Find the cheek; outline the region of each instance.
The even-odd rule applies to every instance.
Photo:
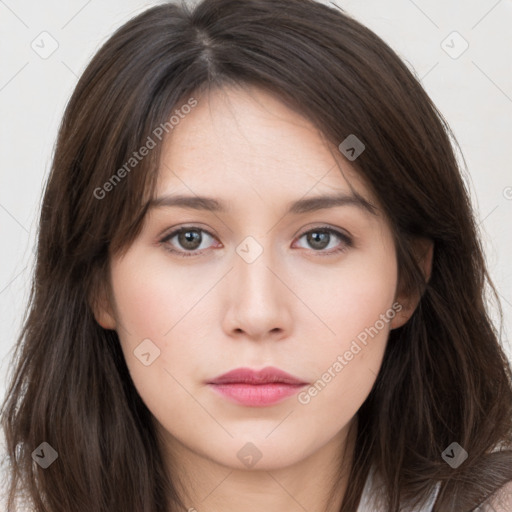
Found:
[[[364,343],[364,334],[369,329],[375,334],[374,327],[383,332],[382,336],[374,336],[380,339],[386,339],[389,328],[389,320],[382,322],[382,315],[394,316],[395,312],[391,309],[395,300],[397,273],[396,263],[392,249],[384,245],[378,250],[355,254],[348,258],[336,269],[319,266],[314,269],[304,269],[295,276],[293,282],[300,284],[294,288],[300,297],[305,297],[311,312],[317,317],[316,322],[312,314],[301,320],[303,330],[310,330],[314,323],[322,340],[316,347],[322,352],[331,353],[348,350],[351,342],[361,334],[360,338]],[[372,347],[368,347],[365,353],[370,352]]]
[[[112,265],[111,274],[115,303],[117,330],[125,360],[136,389],[150,410],[158,417],[190,406],[191,401],[182,384],[188,387],[181,373],[185,371],[187,375],[201,375],[198,365],[202,358],[207,357],[204,346],[200,339],[192,339],[191,333],[195,334],[198,326],[197,307],[200,301],[217,278],[206,279],[192,272],[170,271],[165,259],[152,257],[135,247],[125,257]]]
[[[390,267],[383,272],[379,264],[373,265],[369,263],[363,270],[355,270],[347,275],[340,287],[331,293],[332,300],[328,309],[329,319],[335,326],[337,341],[340,349],[349,349],[350,341],[357,339],[364,344],[366,334],[370,332],[378,339],[386,339],[389,328],[389,322],[388,318],[394,314],[392,309],[395,293],[396,276]],[[365,354],[372,350],[372,346],[368,345]],[[382,314],[387,320],[382,320]]]
[[[389,334],[391,321],[401,307],[395,302],[397,271],[392,249],[353,260],[338,272],[329,276],[309,275],[309,289],[315,291],[307,296],[312,310],[318,312],[324,324],[315,323],[322,335],[316,337],[314,350],[309,349],[300,354],[301,360],[309,360],[313,384],[299,396],[299,402],[306,406],[318,418],[324,417],[327,423],[332,411],[340,411],[337,423],[346,421],[355,414],[370,392],[380,368]],[[320,287],[313,287],[314,282],[325,283]]]
[[[199,277],[191,272],[183,272],[178,269],[171,272],[164,258],[153,255],[147,255],[144,251],[135,249],[112,268],[112,278],[113,288],[116,304],[116,317],[121,325],[134,338],[150,338],[163,341],[182,318],[193,309],[201,297],[207,290],[207,283],[199,281]]]

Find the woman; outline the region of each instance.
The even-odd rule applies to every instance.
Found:
[[[308,0],[204,0],[192,10],[171,3],[151,8],[121,27],[99,51],[82,76],[66,109],[42,206],[36,269],[29,314],[19,341],[16,366],[1,416],[12,467],[11,507],[18,482],[36,511],[308,510],[315,511],[470,511],[485,503],[504,511],[512,477],[512,373],[487,312],[484,290],[488,278],[470,204],[454,154],[449,129],[424,90],[392,50],[373,33],[337,9]]]

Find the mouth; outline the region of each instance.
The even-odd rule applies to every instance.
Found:
[[[267,367],[259,371],[248,368],[241,368],[233,370],[207,382],[208,386],[213,390],[229,400],[245,406],[256,407],[260,407],[267,406],[278,403],[295,394],[308,383],[279,369],[271,367]]]

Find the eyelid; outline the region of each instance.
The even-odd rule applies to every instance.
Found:
[[[337,228],[327,225],[321,225],[317,226],[310,226],[299,234],[294,236],[294,239],[300,240],[305,235],[316,230],[326,232],[339,238],[345,245],[339,249],[332,249],[328,251],[324,250],[317,250],[311,249],[310,252],[320,256],[329,256],[341,253],[354,245],[352,235],[341,228]],[[183,232],[188,230],[193,231],[197,231],[205,233],[213,239],[218,240],[217,237],[208,230],[196,224],[194,225],[183,225],[174,229],[169,233],[164,234],[159,240],[159,245],[164,245],[167,251],[180,256],[187,257],[199,256],[209,249],[189,251],[172,249],[167,245],[168,241]]]
[[[347,232],[341,228],[337,228],[327,225],[321,225],[309,227],[303,231],[295,237],[299,240],[305,235],[311,232],[320,231],[326,232],[339,238],[344,244],[342,248],[327,250],[320,250],[316,251],[312,249],[308,251],[316,255],[321,256],[332,256],[343,252],[349,248],[354,247],[354,241],[352,236]]]
[[[168,241],[178,235],[182,232],[191,231],[198,231],[204,233],[217,241],[217,237],[208,230],[204,228],[199,225],[183,225],[174,229],[160,237],[158,243],[160,245],[164,245],[169,252],[176,253],[180,255],[193,256],[202,254],[206,249],[200,250],[190,251],[176,250],[168,248],[166,245]]]

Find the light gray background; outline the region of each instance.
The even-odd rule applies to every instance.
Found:
[[[510,225],[512,214],[512,29],[512,0],[433,1],[419,0],[338,0],[337,4],[373,30],[392,46],[421,80],[423,85],[452,128],[460,144],[469,168],[468,182],[479,220],[491,275],[500,293],[505,316],[503,338],[508,353],[512,359],[512,349],[508,341],[512,320],[512,232]],[[113,31],[137,13],[160,2],[145,2],[138,0],[70,0],[66,1],[0,0],[0,127],[0,234],[1,246],[0,285],[0,399],[5,393],[5,377],[12,348],[21,324],[33,266],[33,248],[43,184],[48,172],[59,122],[77,79],[94,53]],[[59,47],[49,56],[43,54],[50,51],[54,39]],[[459,55],[467,43],[469,49]]]

